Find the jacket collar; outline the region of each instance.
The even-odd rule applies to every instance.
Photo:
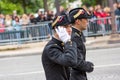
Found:
[[[72,28],[72,32],[76,34],[77,35],[81,36],[82,34],[82,32],[81,32],[77,29],[73,27]]]
[[[54,43],[60,46],[63,46],[63,42],[59,40],[54,37],[52,37],[52,41],[56,42]]]

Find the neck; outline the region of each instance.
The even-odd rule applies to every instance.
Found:
[[[80,31],[81,33],[82,31],[79,27],[78,25],[77,25],[75,25],[72,27]]]

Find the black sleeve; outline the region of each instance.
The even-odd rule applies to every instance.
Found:
[[[77,61],[77,57],[76,59],[77,55],[77,51],[75,42],[67,42],[64,47],[64,51],[60,50],[59,46],[57,45],[51,45],[48,50],[48,54],[47,54],[50,60],[51,60],[56,63],[61,65],[66,66],[72,67],[76,65]]]
[[[93,64],[90,62],[85,61],[83,56],[82,53],[82,48],[80,47],[81,43],[80,45],[81,41],[80,43],[80,38],[76,36],[77,37],[74,37],[73,36],[72,41],[76,42],[77,46],[77,56],[78,54],[77,58],[77,62],[76,67],[72,68],[75,69],[82,71],[89,72],[93,70]]]

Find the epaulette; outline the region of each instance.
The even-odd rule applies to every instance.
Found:
[[[62,46],[64,46],[64,43],[61,43]]]
[[[58,44],[54,44],[52,45],[56,45]]]
[[[61,43],[61,46],[64,46],[64,43]],[[57,45],[59,44],[52,44],[56,46]]]
[[[81,33],[79,33],[75,32],[76,35],[80,37],[81,37]]]

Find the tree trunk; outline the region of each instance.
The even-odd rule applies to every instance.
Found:
[[[43,0],[44,8],[45,12],[48,11],[48,7],[47,0]]]
[[[112,20],[111,18],[112,25],[111,23],[112,29],[112,33],[115,34],[116,33],[115,22],[115,15],[114,13],[113,2],[114,4],[113,0],[109,0],[109,6],[111,9],[111,14]]]
[[[60,9],[59,11],[60,5],[60,0],[55,0],[55,4],[56,10],[56,16],[60,15]]]
[[[26,3],[25,0],[22,0],[23,4],[22,2],[22,6],[25,14],[26,13],[27,13],[26,7]]]

